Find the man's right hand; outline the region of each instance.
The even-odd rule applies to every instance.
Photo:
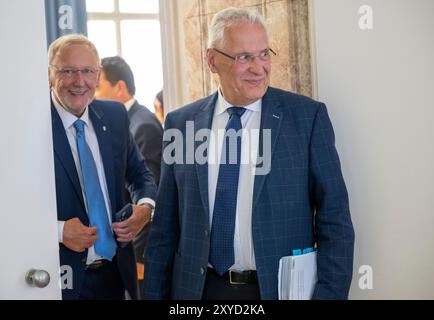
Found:
[[[88,248],[92,246],[98,239],[97,234],[97,227],[88,227],[82,224],[78,217],[65,221],[63,232],[63,244],[68,248],[76,252],[84,252]]]

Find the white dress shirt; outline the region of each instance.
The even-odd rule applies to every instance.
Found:
[[[89,118],[89,111],[88,107],[80,118],[79,118],[67,111],[57,103],[53,96],[53,103],[58,113],[63,124],[73,157],[78,175],[85,205],[87,209],[86,195],[84,191],[84,185],[80,162],[76,141],[76,131],[73,124],[76,120],[80,119],[85,122],[85,137],[87,144],[88,144],[95,162],[107,212],[109,224],[112,224],[112,209],[110,204],[104,168],[99,148],[97,137],[92,123]],[[102,259],[102,257],[96,254],[94,246],[88,248],[87,265],[98,259]],[[65,221],[58,221],[58,239],[61,244],[63,241],[63,230]],[[153,199],[147,198],[141,198],[137,204],[139,205],[147,203],[154,207],[155,203]]]
[[[133,105],[136,101],[135,98],[131,98],[131,99],[124,103],[124,105],[127,111],[129,111]]]
[[[234,270],[256,270],[255,260],[252,236],[252,207],[256,162],[258,152],[262,99],[244,107],[246,110],[242,116],[241,121],[243,129],[241,152],[241,159],[237,197],[236,218],[235,225],[234,244],[235,264],[229,269]],[[223,141],[224,131],[230,116],[225,110],[233,106],[227,102],[222,95],[219,90],[213,117],[211,130],[212,130],[208,152],[208,186],[210,225],[212,229],[212,221],[214,205]]]

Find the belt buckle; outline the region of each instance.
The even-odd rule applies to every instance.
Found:
[[[229,278],[230,284],[247,284],[247,282],[243,282],[233,281],[232,278],[232,273],[235,273],[235,271],[231,270],[229,270]]]
[[[102,259],[98,260],[96,260],[94,261],[85,268],[88,269],[94,270],[99,268],[105,265],[106,263],[107,262]]]

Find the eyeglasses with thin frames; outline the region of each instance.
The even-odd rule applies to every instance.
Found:
[[[57,66],[51,65],[50,67],[54,68],[58,74],[59,74],[63,77],[68,78],[73,78],[76,74],[80,73],[83,77],[88,78],[95,78],[99,72],[99,68],[95,68],[89,67],[79,69],[73,68],[61,68]]]
[[[256,55],[247,53],[243,53],[232,56],[218,49],[214,48],[211,48],[215,51],[221,54],[226,57],[231,59],[241,64],[253,63],[255,57],[259,58],[259,60],[266,62],[270,61],[271,59],[271,52],[275,57],[277,54],[275,51],[270,48],[268,48],[262,51],[258,54]]]

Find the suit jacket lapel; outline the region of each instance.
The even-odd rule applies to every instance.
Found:
[[[271,93],[269,88],[262,100],[261,125],[260,126],[259,149],[259,153],[262,157],[269,156],[270,166],[273,154],[275,150],[277,138],[279,135],[281,125],[283,117],[283,113],[279,110],[280,106],[279,101],[273,97]],[[261,191],[265,181],[268,175],[256,175],[255,180],[254,186],[253,201],[253,208],[255,208],[257,202]],[[264,141],[263,136],[264,129],[271,129],[271,155],[264,155],[264,149],[263,145]],[[266,140],[265,143],[269,143]]]
[[[212,122],[215,105],[217,98],[218,94],[216,93],[209,97],[203,106],[197,114],[195,118],[194,127],[195,125],[195,133],[201,129],[211,129]],[[199,187],[203,205],[207,214],[209,214],[208,184],[208,166],[207,162],[204,164],[200,164],[195,161],[197,174],[199,183]],[[203,142],[199,141],[195,141],[195,151]],[[206,143],[209,144],[209,139],[207,139]],[[185,142],[188,143],[188,141]],[[209,221],[209,219],[206,220]]]
[[[84,210],[85,208],[84,201],[76,167],[69,143],[62,121],[54,106],[51,104],[52,119],[53,141],[53,147],[55,156],[57,157],[65,170],[77,195],[81,202]]]
[[[104,167],[105,176],[112,210],[112,216],[116,211],[115,184],[113,171],[114,173],[115,171],[113,159],[112,139],[110,127],[104,120],[104,114],[102,110],[96,110],[90,103],[89,108],[89,116],[92,122],[97,138],[100,152],[102,160]]]

